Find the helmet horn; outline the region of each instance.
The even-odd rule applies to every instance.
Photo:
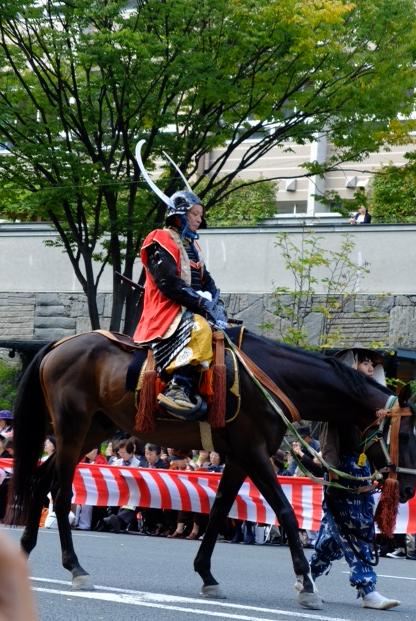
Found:
[[[135,156],[144,179],[151,189],[166,205],[171,207],[172,203],[169,197],[162,192],[153,181],[146,170],[142,161],[141,153],[141,149],[143,145],[146,141],[143,139],[137,143],[135,151]]]
[[[186,186],[190,192],[194,192],[193,191],[190,185],[182,172],[178,166],[173,160],[166,152],[162,151],[163,154],[169,161],[174,167],[178,173],[181,177]]]

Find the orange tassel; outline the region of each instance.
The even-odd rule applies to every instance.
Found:
[[[215,359],[212,371],[212,384],[213,398],[210,404],[208,415],[208,420],[212,428],[221,428],[225,427],[226,393],[226,373],[224,343],[224,334],[220,331],[213,332],[213,342],[215,354]]]
[[[140,397],[138,409],[135,419],[135,428],[138,433],[144,433],[143,434],[154,431],[156,427],[155,419],[154,415],[157,403],[156,400],[156,384],[157,374],[154,369],[149,369],[144,372],[142,387],[140,391]]]
[[[383,486],[380,500],[375,513],[375,520],[382,534],[389,538],[393,537],[397,517],[399,502],[399,485],[397,479],[392,477],[388,477]]]
[[[214,395],[213,386],[213,375],[212,368],[202,371],[199,384],[199,392],[206,400],[209,406],[212,403]]]

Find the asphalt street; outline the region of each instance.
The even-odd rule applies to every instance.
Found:
[[[30,574],[41,621],[106,621],[124,619],[146,621],[211,621],[216,618],[222,620],[261,621],[317,620],[330,621],[378,621],[381,615],[398,621],[413,620],[415,616],[416,562],[408,560],[381,559],[378,569],[380,591],[384,594],[401,600],[401,606],[391,611],[381,612],[362,609],[348,581],[348,568],[342,560],[336,563],[328,576],[323,576],[318,582],[318,588],[325,602],[323,611],[308,611],[298,606],[294,589],[294,577],[288,548],[284,546],[250,546],[218,542],[213,559],[213,573],[227,595],[227,599],[214,601],[202,598],[199,594],[201,582],[192,565],[199,542],[123,534],[74,532],[74,542],[81,564],[91,573],[95,587],[92,591],[72,592],[69,573],[61,567],[59,539],[56,531],[41,529],[37,546],[30,557]],[[5,533],[17,541],[21,533],[20,529],[4,529]]]

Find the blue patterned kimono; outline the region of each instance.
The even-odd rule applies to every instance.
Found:
[[[329,571],[333,561],[344,557],[350,568],[350,584],[358,589],[358,596],[363,596],[375,590],[377,576],[373,568],[375,532],[374,527],[374,499],[372,493],[352,493],[335,490],[326,491],[323,503],[323,517],[315,547],[315,552],[311,559],[311,571],[314,579]],[[343,456],[338,469],[355,476],[363,477],[370,476],[370,469],[367,461],[363,467],[357,465],[358,453],[353,455]],[[370,481],[355,482],[344,479],[341,484],[353,487],[359,487],[370,483]]]

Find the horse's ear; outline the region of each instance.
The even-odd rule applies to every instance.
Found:
[[[412,390],[410,384],[410,382],[402,387],[398,396],[399,403],[401,407],[405,407],[412,394]]]

